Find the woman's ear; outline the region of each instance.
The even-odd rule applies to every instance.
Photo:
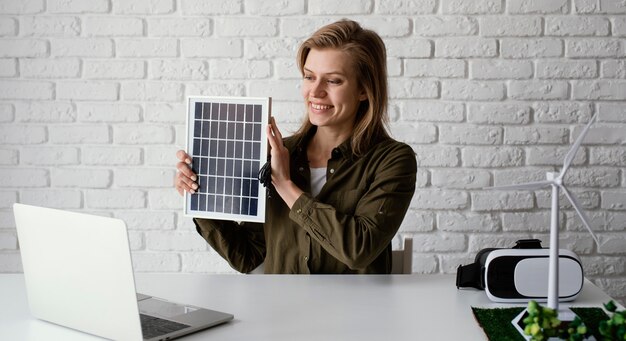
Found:
[[[359,101],[364,101],[368,99],[367,94],[365,90],[361,90],[360,94],[359,95]]]

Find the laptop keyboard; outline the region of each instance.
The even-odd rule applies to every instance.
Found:
[[[147,339],[164,335],[173,332],[184,329],[191,326],[171,321],[148,315],[140,314],[141,325],[142,327],[143,338]]]

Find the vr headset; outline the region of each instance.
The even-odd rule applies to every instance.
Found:
[[[515,247],[509,249],[489,248],[479,251],[473,264],[457,267],[456,288],[464,288],[471,287],[485,291],[490,300],[497,302],[522,303],[531,300],[542,302],[547,301],[549,264],[549,249],[541,248],[541,241],[537,239],[517,240]],[[565,302],[574,300],[582,289],[584,278],[581,261],[576,254],[568,250],[559,249],[559,301]]]

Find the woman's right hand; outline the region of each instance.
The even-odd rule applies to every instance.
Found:
[[[198,180],[196,174],[192,171],[191,166],[192,159],[186,152],[182,150],[178,150],[176,153],[176,157],[180,160],[176,165],[177,171],[174,181],[174,185],[176,189],[181,196],[184,195],[184,192],[189,192],[193,194],[198,187],[198,184],[194,181]]]

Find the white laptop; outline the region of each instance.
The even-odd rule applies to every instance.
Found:
[[[234,315],[192,306],[175,304],[161,299],[136,293],[127,230],[122,220],[21,204],[13,205],[29,304],[32,315],[40,319],[106,338],[117,340],[165,340],[175,338],[232,320]]]

